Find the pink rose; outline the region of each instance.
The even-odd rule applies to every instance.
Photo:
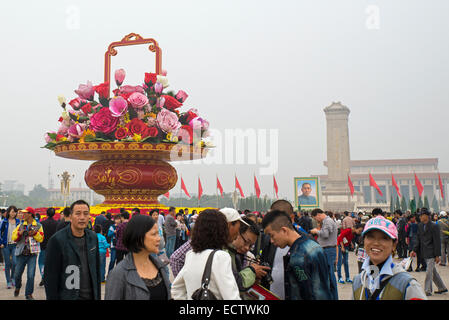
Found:
[[[123,97],[119,96],[118,97],[114,97],[110,99],[109,105],[109,109],[113,117],[120,117],[124,115],[128,110],[128,103]]]
[[[80,123],[75,123],[75,124],[71,126],[68,130],[69,137],[70,136],[74,138],[80,138],[82,135],[84,131],[85,125],[79,124]]]
[[[157,99],[156,106],[158,108],[163,108],[165,103],[165,98],[163,97],[159,97],[161,98]]]
[[[152,117],[148,117],[146,121],[147,126],[150,127],[155,126],[157,123],[156,119]]]
[[[158,113],[156,118],[156,122],[160,129],[164,131],[166,133],[172,133],[170,132],[176,133],[181,126],[181,124],[178,120],[178,115],[164,108],[162,108],[162,110]]]
[[[90,127],[96,132],[102,132],[107,134],[113,132],[116,128],[119,122],[119,118],[113,116],[109,108],[102,108],[101,110],[93,115],[90,120]]]
[[[87,83],[86,85],[82,84],[79,85],[78,90],[75,90],[75,93],[82,99],[90,100],[92,101],[94,96],[95,90],[93,86],[91,81],[87,81]]]
[[[65,125],[64,121],[58,129],[57,132],[58,135],[66,136],[68,132],[69,126]]]
[[[133,108],[138,109],[140,109],[147,104],[148,104],[148,98],[143,94],[138,92],[134,92],[129,96],[128,100],[133,107]]]
[[[188,94],[182,90],[179,90],[175,97],[183,103],[184,103],[184,102],[188,96]]]
[[[56,135],[56,132],[52,131],[47,133],[44,136],[46,143],[48,143],[54,140],[55,139],[53,139],[48,135],[51,134]]]
[[[120,87],[120,93],[124,94],[129,93],[138,92],[144,94],[145,92],[142,86],[135,86],[125,85]]]
[[[119,69],[115,71],[115,81],[118,87],[119,86],[123,83],[123,82],[125,78],[126,74],[125,70],[123,69]]]

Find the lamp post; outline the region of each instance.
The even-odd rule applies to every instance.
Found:
[[[67,171],[64,171],[61,175],[57,175],[60,180],[61,186],[61,194],[64,200],[64,207],[68,206],[67,205],[67,199],[70,193],[70,182],[74,177],[73,173],[71,176]]]

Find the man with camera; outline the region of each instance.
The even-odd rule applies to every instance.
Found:
[[[27,279],[25,293],[25,298],[28,300],[34,300],[32,295],[34,290],[34,281],[36,266],[37,256],[40,251],[40,244],[44,238],[43,226],[35,220],[35,211],[32,207],[28,207],[25,209],[19,211],[23,213],[23,222],[17,226],[12,235],[12,240],[17,243],[15,254],[16,256],[16,265],[14,277],[16,288],[14,292],[15,298],[19,295],[22,283],[22,276],[26,265],[27,267]]]
[[[228,251],[231,256],[232,263],[232,267],[240,292],[244,292],[253,286],[256,282],[256,280],[260,280],[264,278],[270,279],[270,267],[262,264],[258,261],[254,259],[254,255],[250,251],[254,245],[260,232],[256,224],[251,220],[245,217],[241,219],[248,224],[240,223],[239,233],[237,237],[228,247]]]

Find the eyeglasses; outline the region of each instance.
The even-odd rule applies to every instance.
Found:
[[[250,249],[251,251],[254,247],[254,243],[253,243],[245,238],[241,232],[240,235],[244,242],[246,246],[248,246]]]

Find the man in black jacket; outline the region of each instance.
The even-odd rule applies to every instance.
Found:
[[[42,279],[38,286],[43,286],[44,284],[43,279],[45,259],[46,257],[46,249],[49,239],[56,233],[57,229],[58,221],[54,220],[53,217],[55,214],[55,209],[51,207],[46,211],[47,219],[41,222],[43,228],[44,236],[44,241],[40,244],[41,248],[41,251],[39,255],[38,264]]]
[[[71,206],[71,225],[55,233],[53,237],[49,240],[46,251],[46,259],[44,277],[44,282],[46,294],[48,300],[101,300],[100,269],[100,259],[97,235],[92,231],[87,229],[90,213],[90,208],[87,202],[83,200],[77,200]]]
[[[425,291],[427,296],[432,296],[432,282],[435,282],[438,289],[435,293],[440,294],[448,291],[436,269],[435,265],[440,262],[441,248],[440,231],[439,226],[430,220],[430,213],[427,208],[422,208],[420,218],[421,223],[418,226],[417,240],[414,247],[413,251],[411,252],[411,256],[415,256],[419,249],[422,256],[425,260],[427,264],[425,283]]]

